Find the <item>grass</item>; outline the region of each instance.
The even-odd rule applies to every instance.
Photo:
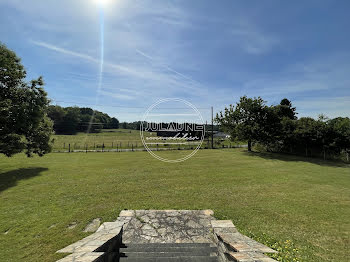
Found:
[[[140,136],[140,130],[122,129],[105,129],[98,133],[79,133],[75,135],[54,135],[53,137],[54,141],[53,148],[54,151],[68,151],[69,145],[70,145],[71,150],[86,150],[84,149],[93,150],[101,150],[103,146],[103,148],[107,150],[110,149],[123,149],[140,148],[144,148]],[[222,145],[228,147],[246,144],[245,142],[237,142],[233,143],[228,140],[214,139],[214,147],[222,147]],[[179,145],[173,145],[169,144],[165,145],[159,144],[159,148],[163,147],[168,148],[173,147],[178,149]],[[156,137],[156,132],[144,132],[145,137]],[[203,142],[202,147],[210,147],[210,142],[207,138]],[[186,148],[190,149],[194,145],[181,145],[182,148]],[[161,144],[163,142],[156,140]],[[154,144],[153,148],[157,147]],[[177,142],[175,141],[168,141],[171,142]]]
[[[218,219],[231,219],[240,231],[279,250],[278,260],[283,261],[348,261],[350,202],[350,165],[318,160],[311,160],[299,157],[268,154],[247,153],[244,149],[218,149],[216,150],[201,150],[192,158],[184,162],[175,164],[165,163],[151,157],[147,152],[50,154],[41,158],[37,157],[29,159],[20,154],[10,159],[0,155],[0,253],[1,261],[55,261],[63,256],[54,252],[88,235],[82,231],[91,220],[98,217],[105,221],[115,220],[122,209],[213,209]],[[175,157],[180,151],[159,152],[166,157]],[[67,228],[73,222],[78,223],[74,229]]]
[[[85,149],[87,145],[89,149],[101,149],[103,144],[106,149],[115,148],[118,146],[118,148],[131,148],[132,144],[135,148],[143,146],[140,137],[140,130],[118,129],[111,129],[107,130],[103,130],[99,133],[79,133],[75,135],[53,135],[54,143],[53,150],[68,150],[69,143],[71,145],[71,149]],[[151,132],[145,132],[147,136],[151,136]]]

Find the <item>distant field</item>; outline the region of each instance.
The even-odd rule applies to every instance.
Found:
[[[54,261],[62,256],[54,252],[88,235],[82,231],[91,220],[98,217],[104,222],[115,220],[122,209],[213,209],[217,218],[224,219],[232,219],[235,225],[244,233],[280,251],[278,259],[282,261],[332,261],[343,262],[348,261],[348,252],[350,232],[350,165],[298,157],[269,154],[248,153],[243,149],[219,149],[215,150],[201,150],[188,161],[175,164],[164,163],[153,158],[146,152],[50,154],[41,158],[26,158],[23,154],[11,158],[0,156],[0,261]],[[159,152],[167,157],[180,155],[181,151]],[[78,224],[74,229],[68,229],[74,223]]]
[[[107,150],[109,149],[144,148],[140,136],[140,130],[120,129],[106,129],[98,133],[79,133],[75,135],[53,135],[54,143],[53,151],[59,151],[68,150],[70,145],[71,150],[86,150],[84,149],[93,150],[99,150],[103,148]],[[241,143],[232,143],[228,141],[220,141],[219,139],[215,139],[215,147],[222,147],[222,143],[227,147],[232,145],[243,144]],[[165,145],[159,144],[159,148],[180,147],[176,145]],[[147,137],[151,136],[156,137],[156,133],[146,132],[143,134]],[[210,144],[207,139],[203,142],[202,147],[210,147]],[[191,146],[186,145],[181,147],[191,148]]]
[[[99,133],[92,133],[88,134],[84,133],[79,133],[75,135],[54,135],[54,150],[67,150],[70,144],[72,149],[85,149],[87,145],[87,149],[101,149],[103,145],[105,149],[118,148],[131,148],[132,144],[135,147],[141,147],[142,143],[140,137],[140,131],[136,130],[122,129],[110,129],[106,130],[103,130]],[[145,135],[152,136],[152,133],[149,132]]]

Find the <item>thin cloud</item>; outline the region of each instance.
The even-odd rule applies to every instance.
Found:
[[[80,53],[63,48],[50,44],[44,42],[38,41],[34,41],[32,40],[31,42],[36,45],[48,49],[64,54],[81,58],[87,60],[97,63],[100,61],[88,55],[81,53]]]
[[[168,66],[161,63],[159,63],[159,65],[167,70],[176,74],[180,76],[197,84],[201,84],[200,83],[192,78],[177,71]],[[148,55],[141,51],[137,49],[136,48],[136,52],[143,56],[144,57],[152,61],[155,61],[155,59],[149,55]]]
[[[164,93],[164,90],[168,92],[172,90],[178,91],[179,89],[188,94],[200,94],[202,90],[199,86],[198,88],[199,83],[187,76],[165,65],[161,65],[157,64],[153,66],[146,66],[140,63],[125,65],[111,63],[105,60],[104,65],[104,73],[109,73],[116,74],[116,76],[125,78],[130,82],[136,79],[143,79],[149,81],[152,85],[153,93],[157,95],[156,89],[158,90],[158,94]],[[66,55],[76,57],[99,65],[100,60],[89,55],[64,48],[40,41],[30,41],[35,45]],[[119,99],[124,98],[130,100],[136,96],[122,95],[118,93],[114,96]],[[152,57],[138,50],[137,52],[144,57],[147,57],[147,59],[154,60]],[[144,88],[143,92],[139,92],[143,95],[148,88],[146,83],[143,83]],[[84,77],[80,76],[74,76],[83,80],[84,80]],[[171,74],[164,72],[164,69],[167,71],[173,73]],[[164,89],[164,86],[168,86],[168,89]],[[140,86],[139,82],[134,85]],[[159,70],[161,67],[163,70]],[[105,82],[102,87],[105,86]]]
[[[127,99],[125,100],[130,100],[135,99],[135,97],[130,95],[122,94],[114,93],[101,90],[98,92],[102,95],[108,96],[118,99],[123,100]]]
[[[233,41],[238,45],[246,52],[250,54],[260,54],[265,53],[272,50],[275,46],[279,44],[281,40],[276,37],[270,33],[262,31],[251,24],[251,23],[245,22],[243,24],[239,24],[235,25],[230,31],[230,34],[234,37],[230,40]]]

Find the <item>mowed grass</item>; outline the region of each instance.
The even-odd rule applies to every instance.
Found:
[[[91,150],[92,149],[101,149],[103,145],[105,149],[127,148],[131,148],[132,146],[135,148],[142,147],[142,143],[139,130],[121,129],[106,129],[98,133],[79,133],[75,135],[53,135],[54,142],[53,147],[54,150],[68,150],[70,144],[72,150],[83,150],[87,148]],[[156,136],[157,133],[145,132],[145,136]]]
[[[62,257],[56,251],[88,235],[82,231],[91,220],[98,217],[104,222],[115,220],[122,209],[212,209],[218,219],[231,219],[241,232],[280,250],[279,259],[283,261],[348,261],[350,202],[350,166],[345,164],[272,154],[247,153],[244,149],[219,149],[215,150],[201,150],[193,157],[185,162],[173,164],[162,162],[153,158],[146,152],[102,153],[53,153],[41,158],[37,157],[29,159],[20,154],[10,159],[0,155],[0,261],[54,261]],[[172,159],[180,151],[161,152],[161,154]],[[68,228],[71,223],[78,223],[74,229]]]
[[[70,146],[71,151],[76,150],[101,150],[103,146],[104,150],[115,149],[121,149],[144,148],[140,135],[140,130],[122,129],[104,129],[97,133],[79,133],[75,135],[53,135],[53,151],[68,151]],[[169,144],[163,144],[167,141],[157,140],[148,140],[147,142],[159,143],[158,148],[189,148],[198,146],[190,143],[186,145],[180,145],[170,144],[179,141],[173,140],[168,140]],[[223,144],[226,147],[237,146],[245,144],[247,142],[231,142],[226,139],[226,140],[215,138],[214,141],[214,147],[222,147]],[[157,138],[157,132],[144,132],[144,137],[150,137]],[[209,139],[205,138],[201,146],[209,148],[211,144]],[[156,144],[148,146],[156,149]]]

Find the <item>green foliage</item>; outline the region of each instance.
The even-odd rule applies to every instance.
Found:
[[[11,156],[24,150],[29,157],[34,153],[41,156],[51,151],[50,136],[52,133],[52,123],[46,114],[49,101],[46,93],[42,87],[44,83],[41,76],[37,80],[33,80],[28,83],[25,82],[26,73],[23,66],[21,65],[20,60],[13,51],[9,50],[5,45],[0,44],[0,137],[0,152],[7,156]]]
[[[265,136],[263,127],[267,126],[266,123],[268,116],[268,108],[265,104],[265,101],[259,97],[254,99],[244,96],[240,98],[240,102],[237,103],[236,106],[230,105],[230,107],[225,109],[224,113],[220,112],[216,117],[216,122],[220,124],[225,131],[230,133],[231,137],[238,140],[248,140],[248,150],[251,151],[251,143],[257,141],[261,140],[261,137]]]
[[[350,148],[350,120],[347,116],[346,118],[339,117],[329,120],[327,123],[331,132],[330,136],[332,137],[332,146],[339,148],[342,150],[349,150]]]
[[[49,111],[48,116],[53,120],[54,124],[54,129],[57,134],[75,134],[78,132],[89,132],[93,133],[100,132],[101,129],[119,129],[119,120],[106,114],[89,108],[69,107],[64,108],[56,105],[49,106]]]
[[[122,122],[121,125],[123,129],[129,129],[136,130],[140,130],[141,122],[142,121],[137,121],[133,122],[129,122],[131,123],[126,122]]]
[[[296,118],[296,110],[288,99],[283,99],[279,105],[267,107],[261,97],[255,98],[247,98],[245,95],[236,106],[231,105],[222,112],[217,115],[216,120],[226,132],[230,133],[233,140],[248,140],[248,150],[251,151],[250,142],[256,142],[269,151],[285,152],[297,154],[303,154],[306,156],[321,156],[326,159],[328,154],[328,156],[338,156],[342,152],[349,152],[350,148],[350,119],[338,117],[330,120],[322,114],[317,120],[309,117]]]
[[[294,120],[297,119],[296,114],[296,108],[292,106],[292,105],[291,101],[286,98],[282,99],[279,105],[275,106],[278,115],[282,118],[286,117],[286,118]]]

